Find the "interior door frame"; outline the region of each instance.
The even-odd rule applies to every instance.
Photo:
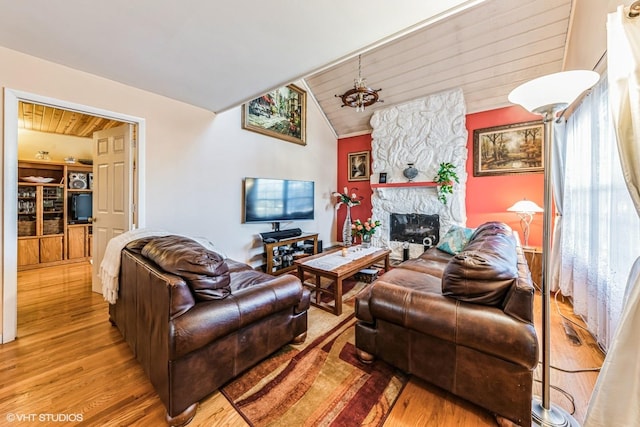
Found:
[[[2,222],[2,294],[2,333],[0,343],[12,342],[17,336],[17,226],[18,140],[18,101],[32,102],[107,118],[137,125],[137,136],[135,146],[131,149],[130,167],[133,172],[130,183],[134,196],[135,213],[131,217],[129,228],[144,227],[146,215],[145,208],[146,192],[145,179],[145,142],[146,134],[145,119],[138,117],[79,104],[12,89],[4,88],[4,119],[3,170],[4,192],[3,200],[4,212]]]

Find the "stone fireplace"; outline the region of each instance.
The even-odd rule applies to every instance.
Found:
[[[390,241],[399,242],[416,243],[431,246],[436,245],[439,241],[439,228],[440,224],[438,215],[412,214],[406,214],[390,213]]]
[[[453,224],[466,225],[465,193],[466,189],[467,131],[465,125],[465,108],[462,90],[456,89],[376,111],[372,117],[372,156],[373,164],[371,173],[373,218],[382,221],[382,228],[374,236],[374,244],[390,248],[394,259],[402,259],[403,245],[409,241],[409,257],[418,257],[424,250],[422,238],[415,237],[413,243],[409,240],[394,240],[392,236],[392,214],[407,215],[407,218],[420,218],[424,216],[438,216],[438,240]],[[454,186],[454,194],[450,196],[447,205],[442,204],[437,197],[437,190],[433,181],[441,162],[450,162],[455,165],[460,182]],[[419,174],[409,182],[402,173],[409,163],[413,163]],[[386,183],[379,184],[380,173],[386,173]]]

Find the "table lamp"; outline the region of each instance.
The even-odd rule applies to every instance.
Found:
[[[507,209],[507,211],[513,212],[517,213],[520,218],[521,226],[523,230],[524,240],[524,247],[528,247],[528,241],[530,229],[530,225],[532,221],[534,214],[543,212],[545,211],[534,202],[524,199],[517,202],[512,206]]]

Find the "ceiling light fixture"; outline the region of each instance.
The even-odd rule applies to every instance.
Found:
[[[366,107],[370,106],[377,102],[384,102],[383,100],[379,100],[378,92],[383,89],[374,90],[366,86],[366,80],[361,75],[361,54],[358,57],[358,78],[354,80],[354,88],[349,90],[341,95],[335,95],[335,97],[341,98],[343,103],[341,107],[348,106],[356,109],[356,112],[364,112]]]

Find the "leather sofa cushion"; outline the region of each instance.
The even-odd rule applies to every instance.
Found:
[[[197,300],[210,300],[223,299],[231,293],[229,268],[223,257],[219,254],[205,248],[194,240],[185,237],[172,235],[152,239],[143,247],[141,254],[156,264],[166,272],[183,277],[193,292]]]
[[[469,242],[463,251],[452,258],[445,269],[442,280],[442,294],[463,301],[491,306],[502,307],[506,293],[518,278],[516,242],[511,234],[502,230],[492,229],[488,227]]]
[[[368,317],[385,321],[450,342],[455,342],[456,330],[456,300],[445,297],[441,294],[440,279],[429,275],[410,270],[396,268],[385,274],[372,285],[368,305],[357,305],[356,318],[363,320]],[[365,312],[367,308],[371,314]]]

